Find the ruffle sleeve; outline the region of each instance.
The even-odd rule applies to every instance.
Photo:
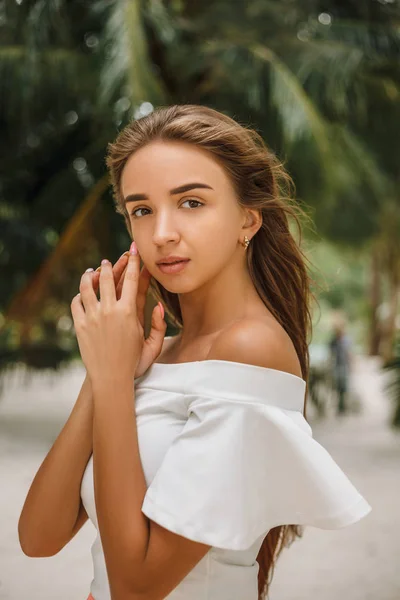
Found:
[[[171,531],[190,539],[223,549],[242,550],[249,548],[261,535],[276,526],[293,524],[308,525],[324,529],[336,529],[352,524],[368,514],[371,508],[323,446],[313,439],[311,427],[303,416],[302,411],[293,409],[293,396],[283,409],[279,398],[272,398],[270,403],[266,390],[263,399],[230,397],[218,395],[191,394],[188,398],[188,420],[169,448],[145,495],[142,511],[147,517]],[[304,392],[304,386],[298,386],[299,400]],[[274,386],[274,394],[281,394],[285,391]],[[297,407],[302,408],[302,399]]]

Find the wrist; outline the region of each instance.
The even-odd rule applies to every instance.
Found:
[[[132,391],[134,390],[134,375],[124,375],[120,373],[105,373],[92,378],[91,381],[91,385],[93,398],[106,394],[114,396],[122,393],[127,390]]]

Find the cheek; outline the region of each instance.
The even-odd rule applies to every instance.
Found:
[[[182,234],[186,236],[188,245],[198,257],[203,257],[206,265],[213,264],[218,265],[226,263],[235,251],[239,237],[238,233],[240,226],[232,214],[227,214],[226,211],[215,209],[203,217],[187,224],[188,229],[182,230]]]
[[[198,246],[200,249],[199,255],[201,256],[201,261],[209,272],[210,267],[212,271],[218,272],[225,265],[230,262],[235,252],[237,240],[235,235],[225,229],[220,229],[214,233],[210,233],[204,244]]]
[[[240,225],[233,216],[224,212],[214,219],[214,220],[209,228],[209,234],[213,238],[216,248],[227,251],[228,253],[234,251],[239,235]]]

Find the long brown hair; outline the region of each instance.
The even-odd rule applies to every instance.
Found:
[[[306,266],[307,260],[290,230],[290,224],[296,223],[301,239],[301,228],[300,215],[305,214],[291,198],[292,181],[282,165],[267,147],[262,138],[256,131],[211,108],[194,105],[176,105],[157,109],[149,115],[128,124],[119,134],[115,142],[109,144],[107,162],[113,187],[116,211],[123,215],[129,232],[132,237],[129,215],[124,205],[120,187],[122,171],[129,157],[136,151],[151,142],[157,140],[186,142],[206,150],[222,164],[235,189],[240,206],[261,211],[262,225],[252,239],[247,251],[247,264],[254,285],[261,299],[289,335],[297,352],[301,366],[303,378],[308,381],[309,363],[308,344],[311,333],[310,282]],[[282,550],[303,534],[301,526],[287,524],[270,529],[260,548],[257,558],[259,564],[258,581],[258,595],[260,600],[266,597],[276,561]],[[180,330],[183,326],[178,295],[168,291],[152,277],[150,289],[156,300],[162,302],[170,321]],[[303,413],[306,418],[306,401]]]

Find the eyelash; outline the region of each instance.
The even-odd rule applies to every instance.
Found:
[[[135,209],[130,213],[133,218],[137,219],[143,217],[137,217],[135,213],[140,210],[150,210],[146,207],[139,207]],[[186,202],[196,202],[201,206],[205,205],[203,203],[193,198],[194,199],[191,198],[187,199],[181,204],[183,204]],[[147,215],[143,215],[141,216],[145,216]],[[195,209],[190,209],[193,210]]]

